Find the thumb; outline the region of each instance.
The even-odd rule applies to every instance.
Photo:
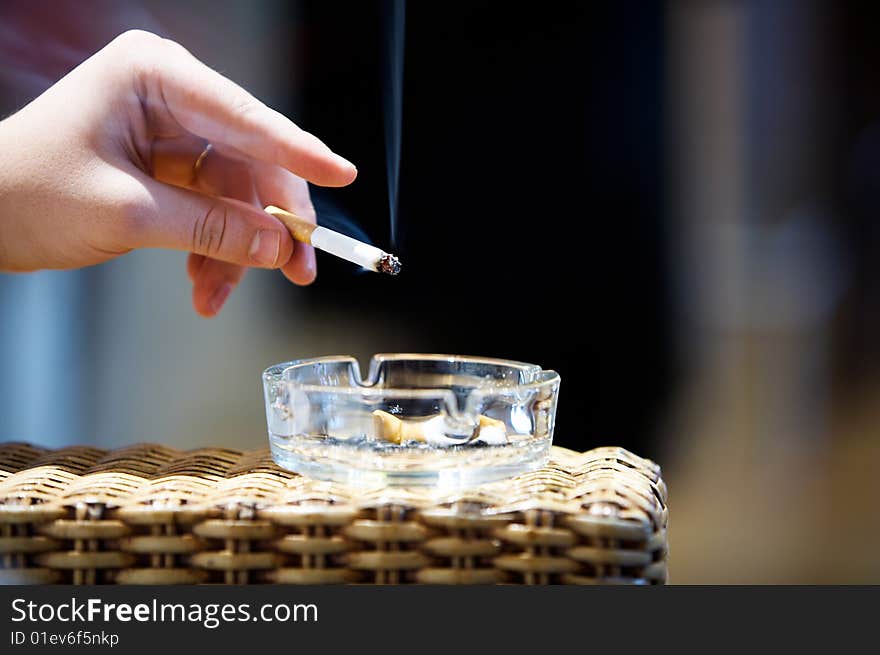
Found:
[[[267,268],[279,268],[287,263],[293,252],[294,244],[289,232],[282,223],[262,210],[237,200],[203,195],[189,190],[154,182],[149,185],[150,206],[143,220],[139,221],[134,247],[163,248],[187,251],[234,264]]]

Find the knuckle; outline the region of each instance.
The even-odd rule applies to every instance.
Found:
[[[148,31],[140,29],[131,29],[122,33],[111,42],[115,45],[127,48],[133,48],[160,44],[163,40],[160,36]]]
[[[111,42],[110,47],[114,50],[112,61],[124,71],[137,73],[152,72],[160,67],[161,63],[157,57],[157,51],[161,49],[165,40],[161,37],[145,30],[133,29],[122,33]]]
[[[235,103],[234,114],[243,122],[250,122],[261,115],[266,109],[265,105],[257,99],[249,94],[244,92],[241,98]]]
[[[193,227],[192,242],[192,251],[200,253],[210,257],[217,256],[221,251],[229,217],[229,209],[222,203],[212,203],[208,210],[196,220]]]

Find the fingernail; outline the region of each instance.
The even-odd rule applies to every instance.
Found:
[[[339,155],[335,155],[338,164],[343,168],[349,169],[355,173],[357,170],[354,164]]]
[[[233,288],[233,286],[229,283],[225,283],[214,293],[209,302],[210,309],[215,314],[219,313],[229,296]]]
[[[248,254],[250,260],[254,263],[260,266],[274,266],[278,260],[280,245],[280,235],[277,231],[271,230],[259,230],[254,237],[251,243]]]

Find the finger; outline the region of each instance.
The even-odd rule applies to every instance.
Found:
[[[336,154],[315,136],[301,129],[280,113],[268,107],[242,88],[205,65],[176,43],[165,41],[166,47],[158,58],[166,58],[165,65],[151,66],[148,76],[158,88],[149,97],[162,99],[171,115],[182,127],[212,142],[225,143],[256,159],[281,166],[314,183],[324,186],[345,186],[355,179],[357,172],[353,164]]]
[[[207,259],[205,256],[192,253],[190,253],[187,258],[187,274],[191,282],[194,282],[202,266]]]
[[[160,181],[196,191],[206,195],[221,196],[259,205],[251,167],[254,160],[247,157],[222,144],[208,144],[204,139],[190,135],[178,137],[154,139],[151,148],[151,169],[154,178]]]
[[[234,264],[267,268],[283,267],[293,254],[293,239],[282,223],[262,210],[237,200],[207,196],[145,178],[143,182],[148,194],[132,226],[131,247],[166,248],[184,250]]]
[[[195,183],[197,172],[197,162],[208,145],[207,140],[188,133],[172,137],[159,137],[152,140],[150,147],[150,172],[155,179],[162,182],[186,188],[195,189]]]
[[[190,134],[176,137],[154,139],[151,148],[151,171],[157,180],[210,195],[232,198],[260,206],[256,193],[250,163],[224,146],[209,147],[205,140]],[[191,252],[187,259],[187,273],[190,280],[194,283],[201,268],[208,258]],[[194,306],[198,303],[197,312],[208,316],[210,303],[204,302],[205,291],[195,287],[193,297]],[[207,293],[210,298],[217,289],[210,289]]]
[[[227,301],[231,293],[241,280],[246,270],[244,267],[212,259],[206,259],[199,271],[194,281],[192,297],[193,307],[199,315],[208,318],[215,316],[220,312]]]
[[[274,166],[271,171],[264,165],[256,171],[257,191],[263,204],[283,207],[312,222],[316,222],[316,214],[310,196],[308,185],[304,180],[283,169]],[[316,277],[317,271],[315,252],[312,246],[296,242],[292,257],[282,268],[283,274],[291,281],[299,285],[306,285],[312,283]]]

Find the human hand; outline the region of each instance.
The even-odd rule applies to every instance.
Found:
[[[248,267],[278,268],[294,283],[309,284],[317,273],[313,248],[293,241],[281,222],[261,210],[271,203],[315,220],[306,180],[321,186],[344,186],[355,180],[356,168],[314,137],[193,57],[182,46],[147,32],[131,31],[119,36],[20,111],[0,123],[0,270],[23,271],[82,267],[109,260],[137,248],[168,248],[190,251],[186,269],[193,284],[193,306],[203,317],[216,315]]]

